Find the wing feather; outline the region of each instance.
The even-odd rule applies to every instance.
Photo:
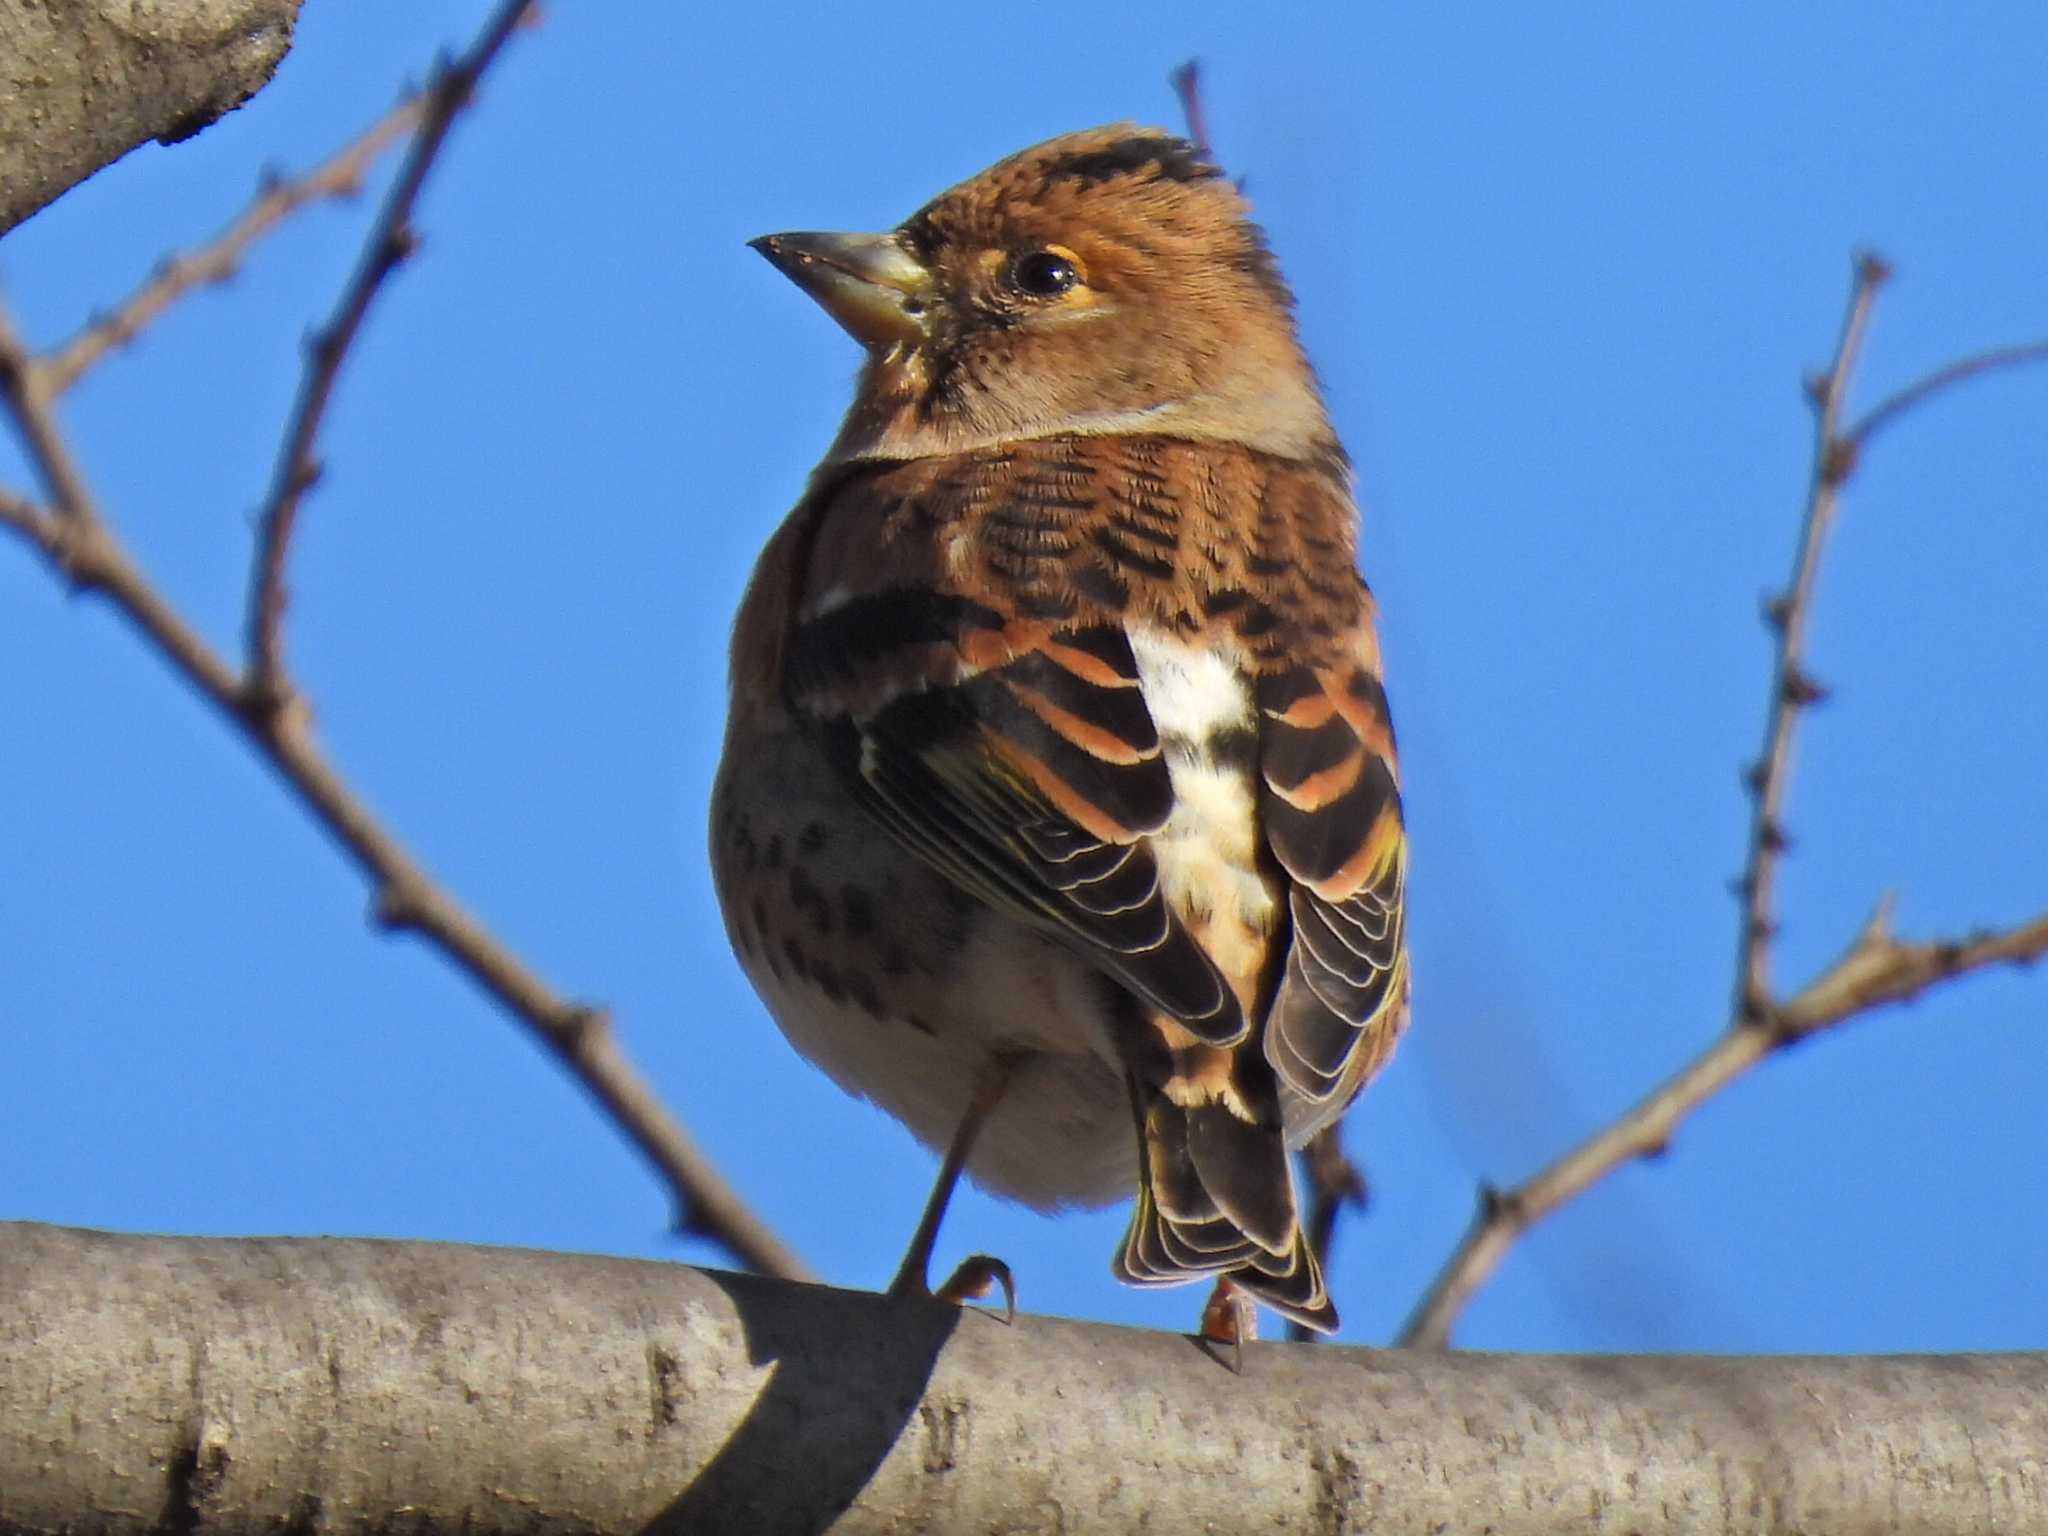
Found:
[[[1043,621],[1007,621],[993,608],[927,591],[895,590],[857,598],[797,627],[787,677],[796,707],[827,727],[855,796],[907,846],[965,889],[1081,951],[1148,1004],[1173,1017],[1205,1044],[1233,1045],[1249,1032],[1242,1007],[1215,965],[1169,908],[1145,837],[1164,826],[1172,810],[1172,786],[1127,637],[1113,624],[1058,628]]]
[[[1255,690],[1261,713],[1261,807],[1268,843],[1293,885],[1288,898],[1293,933],[1283,977],[1265,1026],[1264,1047],[1283,1084],[1307,1104],[1289,1119],[1295,1135],[1304,1135],[1337,1116],[1389,1050],[1404,1020],[1407,991],[1405,932],[1405,831],[1384,694],[1373,671],[1377,657],[1367,611],[1350,659],[1328,666],[1284,665],[1260,678]]]

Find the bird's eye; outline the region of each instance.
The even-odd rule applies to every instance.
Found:
[[[1040,298],[1053,298],[1065,294],[1079,282],[1079,274],[1073,260],[1053,250],[1037,250],[1019,256],[1013,265],[1012,278],[1016,287],[1024,293]]]

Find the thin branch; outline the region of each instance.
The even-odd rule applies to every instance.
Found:
[[[0,386],[53,498],[55,515],[41,513],[21,497],[0,494],[0,524],[21,533],[75,589],[103,593],[278,771],[317,820],[340,842],[371,881],[380,925],[418,932],[546,1043],[659,1171],[677,1199],[679,1228],[719,1244],[746,1266],[765,1273],[805,1279],[806,1267],[749,1210],[623,1056],[603,1013],[563,1000],[434,881],[373,815],[330,763],[313,735],[307,710],[254,708],[245,679],[195,631],[133,564],[69,460],[36,369],[4,316],[0,316]]]
[[[54,537],[54,530],[49,515],[29,499],[0,488],[0,525],[13,529],[33,543],[42,544]]]
[[[84,373],[118,347],[124,346],[186,294],[204,285],[221,283],[233,276],[248,248],[301,208],[315,201],[349,198],[360,193],[365,172],[378,156],[418,122],[422,104],[416,96],[403,102],[321,166],[299,178],[268,183],[237,221],[207,244],[186,254],[166,259],[148,281],[110,313],[97,319],[41,360],[42,374],[53,397],[72,387]]]
[[[1789,590],[1766,603],[1766,617],[1775,635],[1775,659],[1762,753],[1747,777],[1753,803],[1746,867],[1737,887],[1743,901],[1738,943],[1735,1008],[1739,1020],[1761,1020],[1771,1000],[1770,947],[1777,927],[1772,898],[1778,861],[1788,842],[1781,817],[1795,731],[1801,712],[1825,695],[1804,668],[1804,638],[1821,555],[1837,506],[1839,489],[1853,469],[1854,455],[1841,452],[1838,430],[1845,393],[1858,356],[1877,289],[1889,273],[1875,256],[1858,257],[1850,301],[1830,369],[1808,385],[1816,416],[1813,476]]]
[[[1213,153],[1213,144],[1209,134],[1200,86],[1200,60],[1190,58],[1170,72],[1169,81],[1179,102],[1189,138],[1204,153]]]
[[[16,332],[10,316],[0,310],[0,401],[14,418],[37,473],[43,481],[59,524],[80,520],[77,509],[92,507],[92,497],[55,420],[53,406],[54,395],[42,370]]]
[[[1402,1330],[1399,1344],[1430,1348],[1446,1347],[1456,1318],[1520,1236],[1533,1225],[1629,1162],[1663,1154],[1680,1122],[1773,1051],[1880,1008],[1912,1000],[1954,977],[2002,964],[2028,964],[2048,953],[2048,912],[2010,930],[1957,941],[1906,943],[1889,937],[1881,913],[1838,960],[1799,995],[1774,1010],[1772,1028],[1736,1021],[1711,1047],[1623,1115],[1514,1190],[1484,1192],[1476,1221]]]
[[[2048,340],[1985,350],[1953,361],[1903,388],[1873,408],[1842,435],[1855,452],[1864,449],[1875,434],[1902,415],[1953,386],[1985,374],[2048,361]]]
[[[1895,939],[1889,932],[1889,903],[1882,903],[1858,939],[1822,976],[1776,1010],[1774,1045],[1789,1045],[1868,1011],[1913,1000],[1928,990],[1955,977],[2002,964],[2028,966],[2048,952],[2048,911],[2012,929],[1976,933],[1960,940],[1913,943]]]
[[[504,0],[466,53],[439,66],[421,105],[418,132],[364,246],[363,253],[331,320],[312,339],[300,390],[280,450],[273,483],[261,513],[247,620],[250,698],[256,706],[282,712],[288,705],[290,688],[282,658],[285,573],[290,542],[305,493],[319,477],[315,446],[339,373],[370,306],[392,272],[412,253],[416,242],[410,224],[412,210],[456,117],[470,102],[477,83],[537,0]]]
[[[376,920],[389,930],[410,929],[429,941],[554,1052],[661,1174],[676,1198],[678,1228],[718,1244],[748,1268],[791,1279],[809,1278],[801,1261],[753,1215],[626,1060],[603,1013],[562,999],[433,880],[371,813],[328,760],[313,735],[309,713],[291,693],[257,686],[200,635],[137,568],[112,530],[72,456],[55,416],[55,365],[33,359],[4,313],[0,313],[0,401],[10,413],[48,497],[47,509],[0,489],[0,526],[15,532],[76,590],[100,592],[268,761],[365,874],[374,889]],[[457,73],[471,84],[530,1],[515,0],[501,9]],[[300,415],[317,427],[317,411]]]
[[[1369,1187],[1362,1171],[1343,1149],[1340,1120],[1315,1133],[1301,1149],[1300,1161],[1307,1191],[1307,1214],[1304,1223],[1309,1242],[1325,1272],[1329,1272],[1340,1216],[1346,1208],[1363,1213],[1369,1204]],[[1293,1341],[1313,1343],[1324,1337],[1298,1324],[1290,1324],[1288,1334]]]
[[[1770,894],[1786,841],[1781,818],[1797,716],[1822,695],[1804,669],[1804,638],[1822,547],[1837,510],[1839,490],[1854,472],[1860,451],[1875,431],[1950,385],[1988,371],[2048,357],[2048,347],[2014,347],[1974,355],[1937,371],[1888,400],[1844,431],[1842,406],[1878,288],[1889,274],[1881,260],[1865,255],[1857,260],[1850,304],[1830,368],[1808,390],[1816,410],[1814,466],[1791,587],[1766,608],[1777,643],[1763,754],[1747,779],[1754,801],[1747,868],[1738,886],[1743,904],[1734,1006],[1727,1030],[1705,1052],[1615,1121],[1513,1190],[1485,1189],[1475,1221],[1402,1330],[1400,1344],[1444,1348],[1458,1315],[1521,1235],[1540,1220],[1629,1162],[1663,1153],[1679,1122],[1772,1052],[1880,1008],[1908,1001],[1953,978],[1999,964],[2028,964],[2048,953],[2048,912],[2012,929],[1952,940],[1910,944],[1889,934],[1889,902],[1882,903],[1862,933],[1825,972],[1790,1000],[1778,1001],[1770,988],[1769,951],[1776,924]]]

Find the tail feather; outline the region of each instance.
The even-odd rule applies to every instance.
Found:
[[[1153,1200],[1165,1217],[1178,1227],[1192,1228],[1215,1221],[1223,1214],[1196,1165],[1188,1117],[1159,1094],[1144,1095],[1151,1101],[1140,1106],[1138,1115],[1141,1156]],[[1134,1092],[1143,1093],[1134,1083]]]
[[[1143,1147],[1140,1185],[1131,1223],[1112,1268],[1121,1280],[1137,1286],[1168,1286],[1225,1275],[1288,1320],[1322,1332],[1334,1331],[1338,1321],[1317,1260],[1299,1223],[1284,1139],[1277,1123],[1256,1125],[1219,1103],[1184,1107],[1133,1082]]]
[[[1290,1170],[1276,1103],[1256,1107],[1264,1124],[1250,1122],[1219,1101],[1185,1110],[1188,1146],[1197,1176],[1221,1214],[1271,1255],[1287,1254],[1298,1231]]]

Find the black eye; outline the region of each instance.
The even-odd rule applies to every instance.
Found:
[[[1062,295],[1075,286],[1079,279],[1074,263],[1068,258],[1048,250],[1037,250],[1018,257],[1013,265],[1012,278],[1017,288],[1035,297],[1050,298]]]

